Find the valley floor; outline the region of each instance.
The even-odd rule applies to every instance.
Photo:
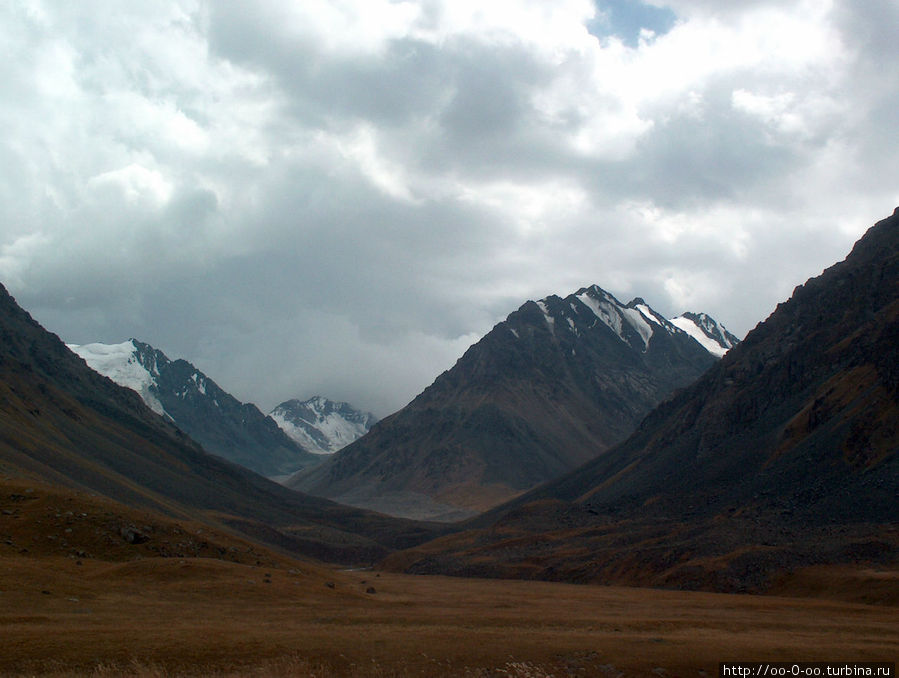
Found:
[[[860,604],[824,599],[734,595],[512,581],[451,579],[364,571],[339,571],[288,561],[252,565],[207,558],[145,558],[121,562],[0,552],[0,675],[103,676],[400,676],[601,676],[716,676],[721,661],[895,661],[899,653],[899,615],[895,606]]]

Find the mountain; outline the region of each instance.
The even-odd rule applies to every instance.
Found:
[[[657,407],[628,440],[571,473],[469,523],[463,533],[397,557],[393,564],[412,571],[529,577],[739,591],[764,591],[806,566],[888,567],[899,559],[899,207],[892,216],[876,224],[856,244],[846,259],[795,289],[793,295],[696,382]]]
[[[179,519],[203,522],[226,532],[239,531],[252,538],[297,553],[347,563],[368,563],[403,544],[411,545],[436,532],[436,527],[385,517],[293,492],[247,469],[210,454],[178,428],[145,405],[138,394],[93,371],[55,336],[36,323],[0,285],[0,474],[99,495],[134,508],[149,510]]]
[[[319,454],[329,454],[337,451],[366,434],[377,421],[375,415],[357,410],[347,403],[331,401],[319,395],[304,401],[294,399],[283,402],[274,408],[269,415],[287,435],[307,450]]]
[[[182,359],[172,361],[162,352],[145,343],[131,339],[125,343],[109,345],[97,343],[67,346],[91,367],[120,385],[137,391],[149,407],[158,414],[168,416],[180,428],[210,452],[267,476],[287,475],[320,462],[322,458],[311,453],[283,432],[273,419],[263,414],[255,405],[238,401],[190,363]]]
[[[467,351],[457,363],[403,409],[375,425],[369,433],[315,469],[302,471],[286,482],[292,488],[390,514],[452,521],[494,506],[541,483],[560,476],[624,439],[650,409],[677,388],[690,383],[717,361],[713,355],[687,333],[651,309],[639,297],[625,305],[596,285],[562,298],[554,296],[524,304]]]

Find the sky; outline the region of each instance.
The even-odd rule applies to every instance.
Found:
[[[638,295],[667,317],[703,310],[742,337],[808,278],[844,257],[864,231],[899,205],[899,4],[892,0],[552,0],[234,0],[229,2],[193,0],[11,0],[0,7],[0,281],[38,321],[69,343],[118,342],[134,337],[193,363],[234,396],[268,410],[285,399],[321,394],[385,416],[406,404],[471,345],[524,302],[597,284],[625,302]]]

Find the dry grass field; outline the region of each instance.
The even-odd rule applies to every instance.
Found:
[[[336,572],[304,564],[255,566],[205,558],[148,558],[120,563],[62,558],[17,556],[0,558],[0,671],[5,675],[101,675],[532,676],[714,676],[719,660],[895,661],[899,649],[899,611],[895,607],[852,604],[818,599],[730,595],[508,581],[470,580],[363,572]]]
[[[896,572],[817,570],[785,580],[779,592],[793,596],[746,596],[531,582],[424,577],[371,571],[341,571],[287,558],[200,524],[179,523],[97,498],[43,486],[5,483],[0,506],[0,675],[22,676],[397,676],[536,676],[715,676],[720,660],[895,661],[899,651],[899,608],[895,607]],[[834,599],[845,596],[847,587],[884,591],[877,606]]]

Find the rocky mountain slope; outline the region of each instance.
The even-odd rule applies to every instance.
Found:
[[[846,259],[805,284],[700,379],[655,409],[628,440],[571,473],[469,523],[469,530],[398,558],[393,564],[412,571],[534,577],[733,590],[765,590],[798,566],[832,563],[866,563],[876,568],[899,561],[899,294],[899,209],[867,232]]]
[[[541,483],[560,476],[625,438],[650,409],[678,387],[687,385],[717,361],[713,355],[686,332],[651,309],[639,298],[625,304],[595,285],[563,298],[553,296],[523,305],[466,352],[454,366],[403,409],[377,424],[369,433],[315,469],[297,474],[287,485],[352,505],[369,507],[389,514],[452,520],[494,506]]]
[[[268,414],[291,438],[307,450],[319,454],[329,454],[337,451],[366,434],[377,421],[376,417],[369,413],[360,411],[345,402],[335,402],[321,396],[317,396],[303,401],[293,399],[281,403]]]
[[[286,435],[272,418],[265,415],[253,403],[242,403],[219,387],[212,379],[183,359],[171,360],[162,352],[145,343],[132,339],[126,342],[112,345],[96,343],[81,345],[69,345],[70,349],[84,359],[90,367],[119,384],[137,391],[149,407],[159,414],[168,416],[176,425],[210,452],[267,476],[282,476],[319,463],[322,458],[308,452],[300,443]]]
[[[409,545],[434,532],[432,527],[380,516],[293,492],[242,467],[206,453],[196,442],[144,404],[139,395],[90,369],[55,336],[47,332],[16,304],[14,299],[0,285],[0,473],[13,478],[34,479],[58,486],[95,493],[126,505],[241,532],[250,537],[298,553],[350,563],[368,563],[404,543]]]

